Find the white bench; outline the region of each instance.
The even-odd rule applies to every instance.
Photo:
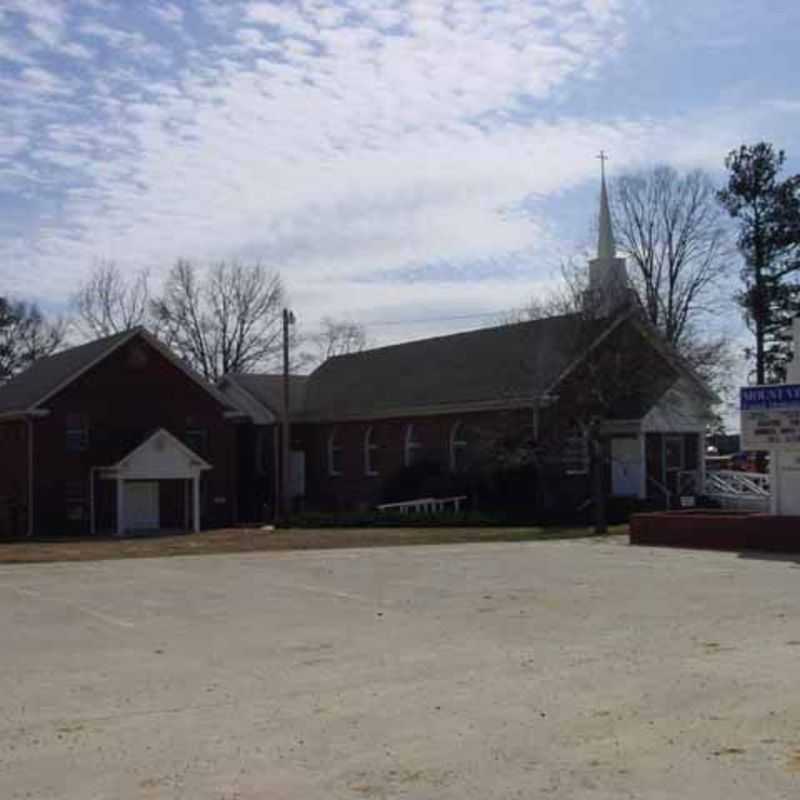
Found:
[[[428,497],[399,502],[378,505],[377,509],[382,512],[389,511],[397,511],[402,514],[409,513],[434,513],[447,510],[447,506],[451,506],[456,513],[460,510],[461,502],[467,499],[466,495],[441,498]]]

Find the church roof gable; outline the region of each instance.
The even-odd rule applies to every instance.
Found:
[[[458,406],[463,407],[502,402],[523,405],[532,404],[547,392],[574,360],[574,333],[576,326],[587,324],[576,315],[562,316],[505,325],[395,345],[329,359],[309,376],[303,417],[310,419],[343,419]],[[596,321],[598,337],[608,325],[608,321]]]
[[[196,373],[155,337],[141,326],[123,332],[91,341],[85,344],[69,348],[38,360],[25,370],[0,386],[0,415],[21,414],[28,413],[42,406],[49,399],[90,369],[104,360],[130,340],[140,337],[223,406],[229,409],[230,405],[226,398],[213,386]]]

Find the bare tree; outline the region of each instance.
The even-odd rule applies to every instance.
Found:
[[[516,323],[536,320],[569,314],[580,313],[583,306],[583,298],[588,285],[588,270],[580,265],[577,259],[571,259],[562,263],[560,270],[560,282],[540,296],[531,297],[522,305],[500,315],[489,323],[491,325]]]
[[[332,357],[360,352],[368,347],[368,338],[364,326],[359,323],[348,320],[339,320],[326,316],[321,321],[319,331],[310,336],[308,340],[312,348],[307,357],[307,363],[317,365]]]
[[[729,270],[733,248],[716,195],[716,189],[710,177],[700,169],[681,175],[672,167],[661,165],[649,170],[621,176],[612,184],[611,205],[618,247],[632,265],[631,278],[649,320],[669,342],[680,350],[686,338],[694,332],[693,324],[710,310],[719,311],[720,282]]]
[[[160,335],[183,359],[210,381],[216,381],[226,373],[245,372],[267,368],[278,363],[281,352],[281,312],[284,301],[284,291],[279,275],[268,271],[260,264],[249,266],[238,263],[218,262],[202,276],[189,260],[179,260],[166,278],[162,294],[151,303],[152,313],[160,328]]]
[[[621,254],[627,257],[630,279],[645,317],[669,344],[720,394],[726,393],[732,371],[733,357],[731,344],[723,334],[709,335],[706,330],[710,314],[718,314],[726,299],[722,283],[728,272],[734,251],[728,228],[717,200],[715,187],[707,174],[698,170],[682,175],[669,166],[657,166],[649,170],[622,176],[612,185],[611,202],[615,236]],[[512,314],[518,321],[580,310],[588,272],[577,259],[562,265],[562,287],[544,298],[535,299]]]
[[[97,264],[87,280],[81,284],[72,299],[72,306],[77,316],[76,324],[82,333],[96,337],[107,336],[142,325],[152,325],[148,271],[142,270],[127,278],[113,261],[105,261]]]
[[[553,487],[564,481],[565,464],[585,457],[595,528],[599,533],[606,529],[607,475],[612,456],[610,425],[615,420],[641,419],[669,391],[683,392],[679,378],[687,379],[680,362],[696,368],[698,360],[707,363],[716,354],[721,372],[725,363],[713,343],[706,352],[697,345],[696,360],[671,345],[647,318],[633,293],[609,317],[599,294],[582,292],[579,280],[569,290],[529,305],[519,321],[551,319],[558,327],[558,335],[553,346],[558,352],[560,362],[572,365],[548,395],[539,399],[534,431],[524,425],[512,433],[490,430],[485,432],[485,450],[491,459],[531,464],[542,482]],[[688,422],[695,423],[691,404],[676,402],[667,405],[676,430]],[[545,382],[534,361],[527,367],[533,384]],[[667,498],[669,487],[661,487]],[[690,335],[686,341],[696,342]],[[531,336],[538,335],[533,327]]]
[[[65,338],[66,326],[62,320],[48,321],[37,306],[0,297],[0,383],[21,371],[38,359],[50,355],[62,345]]]

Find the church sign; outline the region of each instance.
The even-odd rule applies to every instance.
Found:
[[[741,388],[740,398],[742,450],[768,450],[792,448],[800,448],[800,384]]]

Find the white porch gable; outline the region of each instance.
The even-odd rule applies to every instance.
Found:
[[[169,432],[162,428],[155,432],[116,464],[104,471],[126,480],[150,480],[191,479],[199,476],[202,471],[211,469],[211,465],[203,459]]]
[[[117,485],[117,533],[121,535],[131,529],[151,529],[158,527],[158,480],[182,480],[187,482],[186,505],[187,528],[189,519],[189,497],[188,486],[191,481],[192,528],[197,532],[200,528],[200,477],[203,471],[209,470],[213,467],[168,431],[162,428],[157,430],[118,462],[100,470],[100,478],[115,480]],[[94,505],[92,499],[92,526],[94,530]],[[131,482],[139,482],[139,486]]]
[[[688,379],[681,378],[669,388],[642,420],[641,429],[646,432],[693,432],[704,433],[707,426],[713,419],[707,404]]]

